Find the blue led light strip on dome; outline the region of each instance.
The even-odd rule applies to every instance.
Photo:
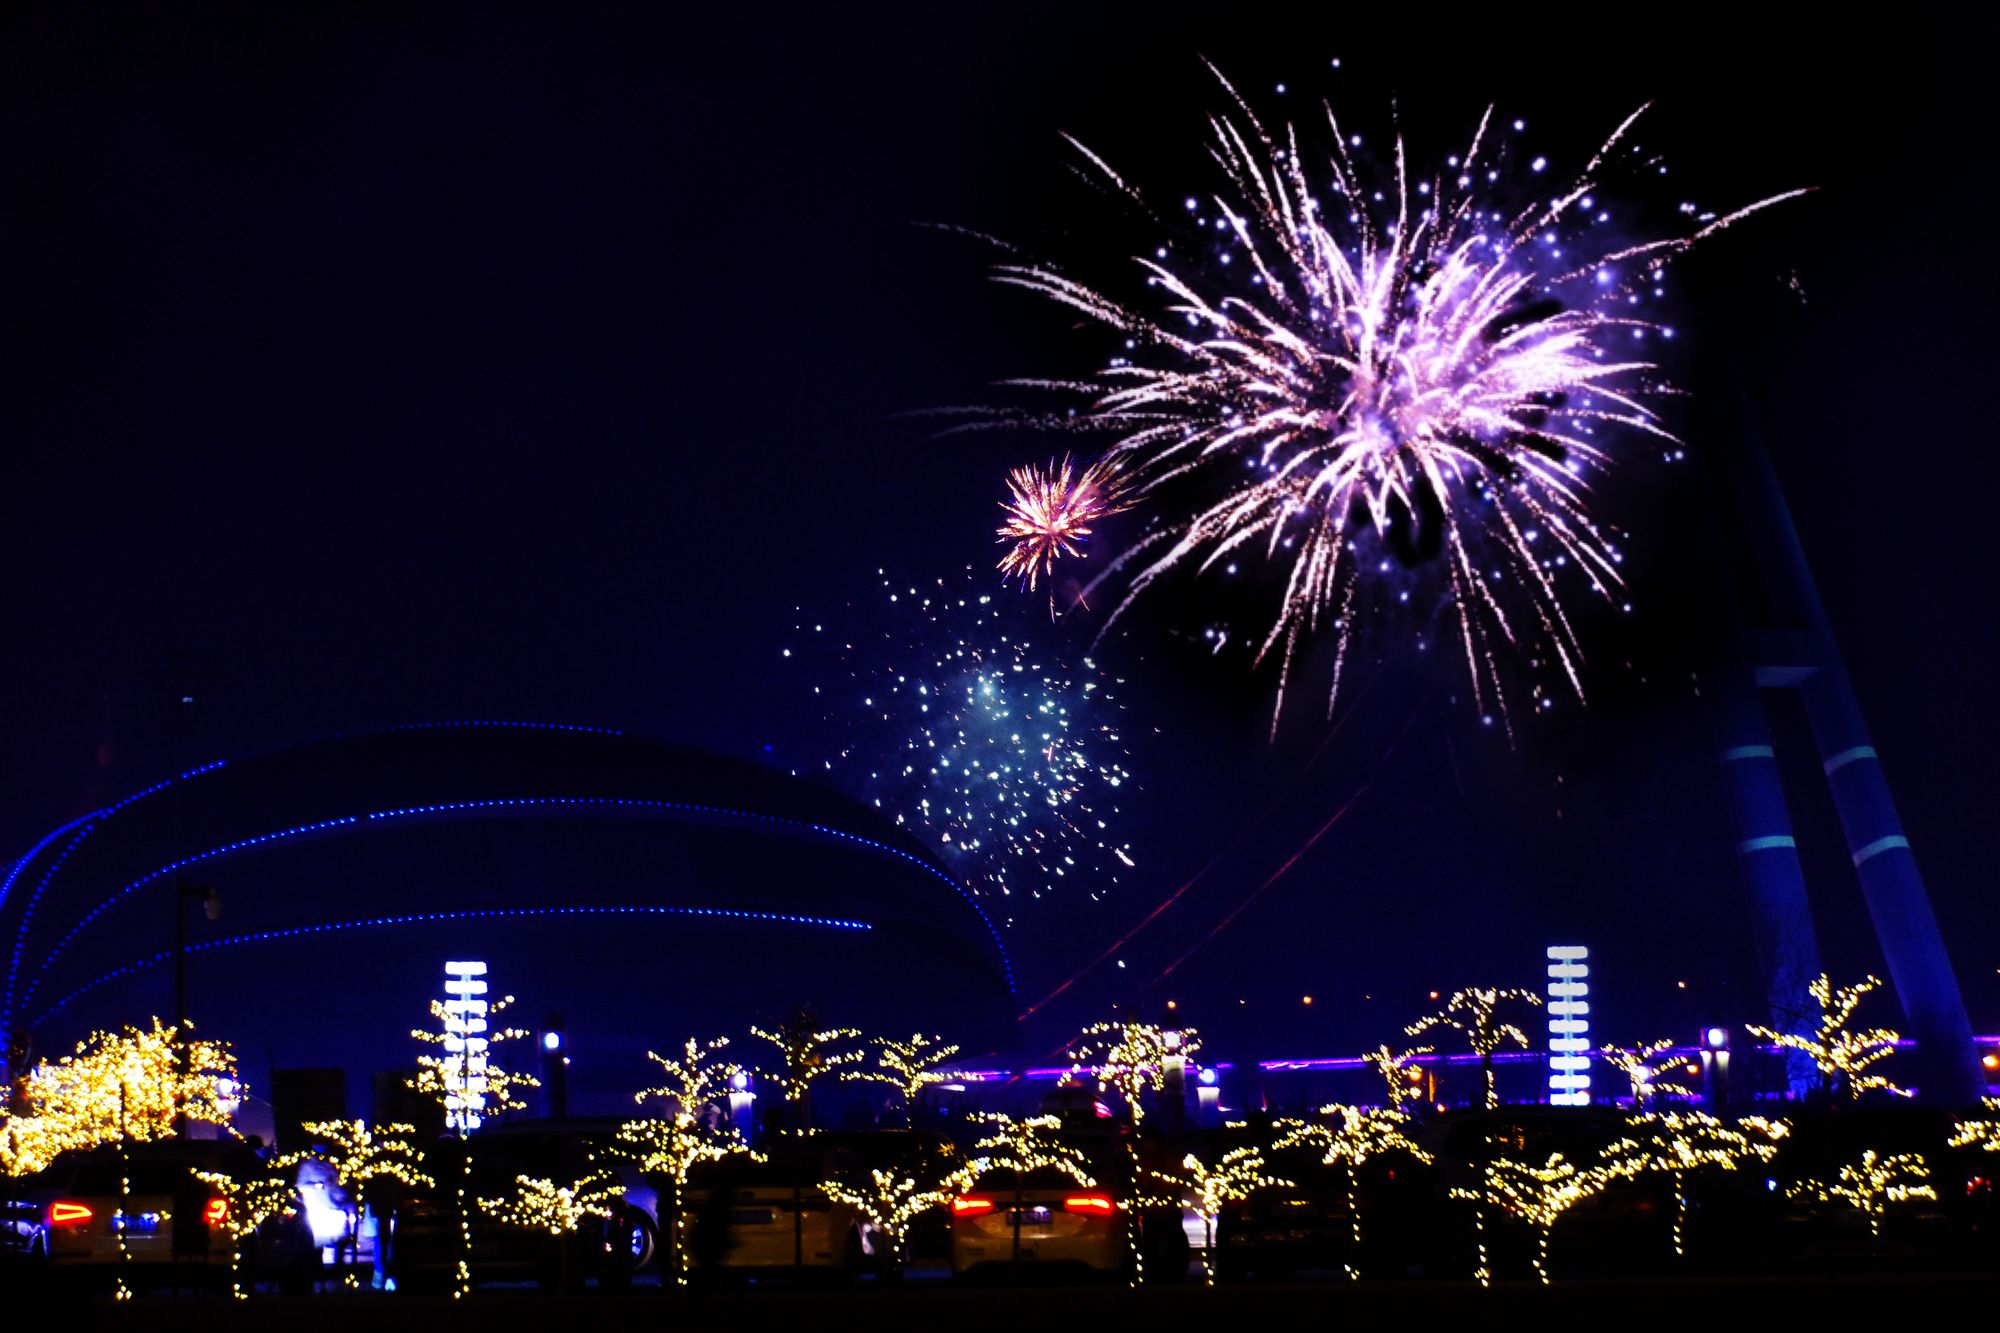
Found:
[[[522,797],[425,804],[317,821],[250,837],[172,861],[119,889],[80,918],[44,957],[21,1001],[23,1009],[31,1004],[50,966],[88,926],[117,904],[144,887],[193,865],[254,848],[341,828],[430,815],[519,808],[642,809],[697,813],[796,829],[849,842],[900,858],[947,884],[980,916],[993,942],[1010,994],[1017,990],[1010,958],[990,917],[964,887],[947,874],[910,853],[868,837],[801,820],[703,804],[634,798],[596,797]]]
[[[182,782],[231,764],[345,740],[437,730],[466,729],[526,730],[577,733],[622,737],[625,733],[613,728],[578,724],[475,719],[404,724],[339,733],[249,753],[235,760],[217,759],[155,783],[109,805],[86,813],[59,826],[36,842],[12,867],[0,885],[0,908],[4,906],[17,879],[46,847],[64,834],[82,826],[91,826],[128,806]],[[21,928],[25,931],[28,912],[24,911]]]
[[[189,945],[188,953],[365,928],[445,922],[546,917],[643,916],[746,920],[769,924],[794,925],[860,932],[873,931],[873,923],[849,919],[731,909],[644,905],[469,909],[407,914],[322,923],[249,933]],[[56,1000],[34,1018],[36,1026],[46,1022],[73,1001],[109,983],[171,961],[172,950],[160,950],[104,974]]]

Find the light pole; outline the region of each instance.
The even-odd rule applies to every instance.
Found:
[[[187,1037],[188,1025],[186,990],[187,919],[186,904],[193,899],[202,902],[206,918],[211,921],[219,919],[222,901],[212,886],[203,886],[176,880],[174,902],[174,987],[176,1059],[178,1080],[183,1086],[189,1074]],[[186,1115],[180,1104],[180,1088],[175,1091],[175,1108],[174,1130],[178,1136],[186,1133]]]

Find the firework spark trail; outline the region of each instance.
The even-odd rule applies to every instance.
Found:
[[[1017,1014],[1016,1021],[1024,1021],[1059,997],[1122,949],[1197,885],[1219,864],[1228,857],[1291,796],[1288,790],[1271,801],[1191,876],[1150,910],[1123,934],[1049,992]],[[1380,673],[1371,677],[1358,696],[1351,701],[1347,713],[1328,731],[1300,772],[1301,779],[1315,768],[1335,739],[1360,709],[1361,702],[1381,679]]]
[[[801,621],[798,646],[784,650],[819,675],[811,687],[843,741],[821,772],[929,841],[979,891],[1033,900],[1067,883],[1100,898],[1134,865],[1131,847],[1116,834],[1120,801],[1132,786],[1114,679],[1085,657],[1073,661],[1029,639],[1017,603],[979,591],[970,568],[962,578],[917,587],[882,579],[879,589],[890,624],[868,630]]]
[[[1673,332],[1646,313],[1670,258],[1797,190],[1718,217],[1681,206],[1702,224],[1690,234],[1627,245],[1615,240],[1611,209],[1595,196],[1613,165],[1657,166],[1628,140],[1644,106],[1620,123],[1568,186],[1511,211],[1499,202],[1507,152],[1489,109],[1465,150],[1429,177],[1413,178],[1399,133],[1391,182],[1375,189],[1349,151],[1359,144],[1326,108],[1329,150],[1311,161],[1292,126],[1274,135],[1224,79],[1235,114],[1211,117],[1210,153],[1228,188],[1186,210],[1204,238],[1192,266],[1171,261],[1167,246],[1137,260],[1150,294],[1144,310],[1042,263],[1003,262],[994,275],[1123,334],[1127,351],[1089,379],[1014,381],[1018,386],[1088,397],[1074,415],[1041,419],[1116,436],[1099,461],[1117,470],[1124,502],[1147,511],[1149,528],[1084,589],[1117,578],[1125,587],[1102,628],[1109,629],[1148,588],[1175,571],[1234,574],[1235,559],[1261,555],[1283,585],[1255,638],[1255,662],[1278,658],[1275,730],[1301,645],[1329,629],[1336,639],[1329,712],[1359,623],[1380,614],[1398,570],[1438,569],[1479,708],[1507,713],[1502,658],[1556,674],[1581,698],[1583,651],[1564,596],[1572,580],[1611,600],[1623,585],[1618,539],[1590,511],[1591,483],[1615,461],[1607,437],[1650,436],[1672,455],[1679,445],[1649,403],[1669,390],[1644,346]],[[1079,547],[1044,538],[1030,550],[1011,550],[1002,568],[1047,570]],[[1140,196],[1097,155],[1075,145],[1120,194]]]
[[[1145,993],[1163,981],[1191,957],[1223,933],[1274,885],[1294,868],[1312,849],[1371,789],[1375,779],[1405,738],[1431,696],[1427,693],[1413,708],[1392,740],[1375,761],[1368,775],[1317,829],[1275,870],[1239,904],[1164,968],[1126,998]]]

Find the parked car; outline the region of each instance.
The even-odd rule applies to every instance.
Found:
[[[228,1198],[196,1174],[200,1171],[247,1179],[270,1169],[254,1150],[240,1142],[173,1139],[70,1152],[16,1190],[17,1223],[32,1219],[40,1225],[24,1239],[27,1257],[46,1262],[52,1271],[87,1278],[121,1277],[131,1286],[221,1286],[229,1281],[238,1245],[228,1229]],[[318,1253],[308,1234],[300,1236],[303,1219],[294,1211],[273,1218],[244,1242],[241,1272],[249,1281],[278,1280],[293,1284],[317,1268]]]
[[[1317,1148],[1271,1149],[1268,1133],[1207,1134],[1201,1144],[1190,1144],[1188,1149],[1212,1160],[1236,1148],[1254,1146],[1263,1148],[1267,1175],[1277,1182],[1223,1207],[1215,1218],[1210,1261],[1218,1281],[1287,1280],[1305,1270],[1339,1270],[1355,1259],[1352,1241],[1354,1226],[1348,1211],[1351,1197],[1358,1203],[1358,1190],[1352,1196],[1345,1174],[1325,1165]]]
[[[1829,1107],[1795,1116],[1765,1177],[1773,1216],[1769,1238],[1773,1260],[1779,1264],[1824,1263],[1891,1265],[1940,1259],[1985,1239],[1983,1228],[1990,1210],[1989,1173],[1965,1153],[1948,1147],[1954,1118],[1936,1109],[1905,1105]],[[1923,1158],[1923,1181],[1935,1198],[1911,1197],[1889,1203],[1873,1228],[1863,1210],[1836,1197],[1822,1200],[1794,1191],[1808,1181],[1831,1182],[1870,1149],[1884,1159],[1912,1153]]]
[[[1121,1192],[1102,1185],[1080,1186],[1069,1173],[1052,1167],[1023,1171],[1001,1168],[982,1173],[967,1192],[953,1200],[953,1273],[961,1278],[1030,1265],[1039,1272],[1122,1277],[1130,1273],[1133,1260],[1127,1204]]]
[[[863,1177],[874,1169],[913,1171],[942,1178],[955,1151],[944,1137],[922,1131],[823,1132],[776,1139],[761,1146],[761,1162],[739,1157],[706,1164],[693,1176],[682,1208],[689,1260],[696,1274],[710,1280],[850,1280],[865,1274],[889,1272],[890,1245],[857,1209],[829,1198],[821,1183],[834,1177]]]
[[[1436,1221],[1422,1268],[1432,1276],[1462,1276],[1473,1271],[1475,1247],[1473,1207],[1452,1201],[1452,1190],[1479,1191],[1487,1164],[1502,1157],[1539,1166],[1558,1153],[1580,1168],[1592,1164],[1609,1145],[1629,1136],[1631,1126],[1622,1112],[1611,1106],[1508,1105],[1489,1110],[1476,1108],[1444,1114],[1418,1134],[1418,1142],[1434,1159],[1434,1191],[1429,1206]],[[1673,1195],[1670,1184],[1659,1176],[1641,1176],[1616,1182],[1570,1209],[1555,1226],[1550,1241],[1550,1263],[1560,1271],[1636,1271],[1654,1269],[1672,1260]],[[1527,1223],[1491,1207],[1485,1210],[1485,1240],[1489,1260],[1502,1275],[1526,1275],[1532,1263],[1535,1235]]]
[[[473,1282],[532,1280],[553,1287],[565,1280],[620,1288],[655,1261],[656,1227],[634,1173],[628,1172],[627,1190],[609,1217],[591,1217],[573,1234],[561,1237],[496,1221],[475,1206],[470,1209],[468,1265]],[[385,1270],[399,1290],[439,1289],[454,1282],[462,1248],[457,1194],[465,1177],[465,1142],[446,1137],[423,1147],[425,1169],[437,1184],[430,1188],[398,1187],[383,1190],[369,1202],[387,1221],[388,1237]],[[464,1185],[469,1200],[505,1198],[514,1193],[521,1175],[565,1183],[581,1179],[594,1168],[619,1171],[608,1149],[610,1130],[570,1125],[487,1126],[471,1138],[470,1181]]]

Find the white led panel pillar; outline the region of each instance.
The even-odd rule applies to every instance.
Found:
[[[445,1105],[447,1125],[462,1134],[479,1128],[485,1104],[489,1008],[485,961],[446,961],[443,1071],[446,1094]]]
[[[1556,1105],[1586,1105],[1590,1103],[1589,974],[1587,947],[1579,945],[1560,945],[1547,948],[1547,1011],[1549,1016],[1548,1063],[1549,1103]]]

